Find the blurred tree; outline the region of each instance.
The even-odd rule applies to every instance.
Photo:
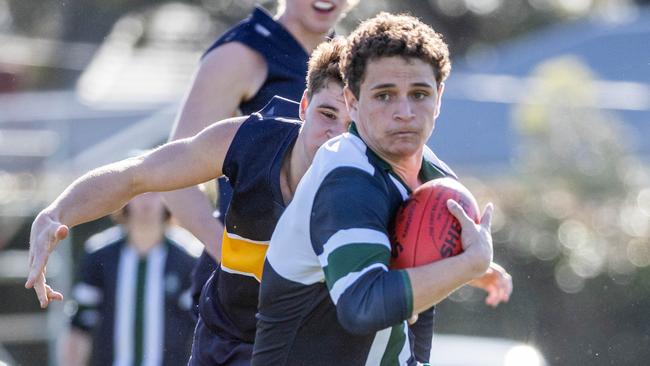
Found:
[[[650,177],[645,166],[628,152],[633,139],[631,132],[623,130],[620,121],[598,109],[599,99],[591,72],[578,59],[560,58],[539,65],[532,75],[527,99],[513,111],[514,122],[520,133],[517,174],[484,184],[470,180],[468,184],[484,202],[490,200],[496,203],[497,216],[493,227],[497,261],[502,262],[514,276],[515,290],[511,303],[492,313],[482,309],[480,295],[465,289],[451,298],[462,305],[456,308],[452,302],[441,307],[443,325],[440,329],[456,329],[462,318],[463,332],[494,335],[505,334],[538,344],[553,365],[644,365],[650,353],[650,313],[638,310],[650,304]]]

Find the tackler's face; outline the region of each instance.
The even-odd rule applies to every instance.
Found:
[[[310,162],[311,162],[318,148],[328,140],[341,134],[347,131],[351,120],[344,101],[343,92],[343,87],[339,84],[331,81],[328,85],[312,95],[311,101],[307,99],[306,91],[303,96],[300,107],[300,114],[301,118],[304,122],[303,128],[305,148]]]
[[[360,135],[369,146],[383,157],[393,160],[400,160],[412,156],[420,151],[431,135],[439,112],[440,102],[443,86],[437,84],[432,66],[419,59],[398,57],[385,57],[368,61],[364,77],[361,83],[358,98],[348,88],[344,93],[349,104],[351,116],[357,125]]]
[[[128,212],[127,217],[127,221],[128,225],[145,225],[149,226],[154,225],[159,225],[165,221],[165,207],[160,193],[155,192],[151,192],[138,195],[129,202],[126,208]]]
[[[286,0],[286,8],[285,12],[290,16],[300,20],[303,26],[309,31],[315,33],[325,33],[331,30],[334,26],[347,6],[347,1],[343,0]]]

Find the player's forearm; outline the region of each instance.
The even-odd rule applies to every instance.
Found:
[[[342,326],[348,331],[354,334],[369,334],[403,322],[412,313],[410,299],[405,295],[409,293],[407,280],[403,271],[396,271],[374,270],[361,277],[342,294],[336,303],[338,319]]]
[[[442,301],[458,288],[477,277],[483,274],[485,271],[477,261],[464,253],[460,255],[418,267],[406,269],[411,283],[413,302],[413,313],[416,314],[421,312]]]
[[[215,261],[220,261],[221,247],[221,240],[223,232],[223,226],[219,221],[212,216],[213,208],[204,194],[196,186],[185,189],[163,193],[164,201],[174,217],[180,225],[189,231],[204,244],[206,250]]]
[[[70,227],[102,217],[121,208],[132,198],[139,193],[137,189],[131,169],[136,160],[129,159],[120,162],[104,166],[91,171],[76,180],[53,202],[43,212],[59,222]]]

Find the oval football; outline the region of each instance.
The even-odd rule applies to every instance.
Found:
[[[397,269],[414,267],[430,263],[445,258],[456,255],[462,252],[460,222],[449,212],[446,203],[449,198],[458,202],[475,222],[479,222],[477,202],[469,190],[456,180],[452,178],[440,178],[428,182],[417,188],[398,210],[392,235],[392,256],[391,267]]]

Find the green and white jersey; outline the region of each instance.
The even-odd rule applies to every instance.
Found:
[[[253,356],[253,365],[412,365],[416,363],[406,321],[413,311],[411,285],[405,270],[389,270],[391,251],[389,232],[397,209],[410,193],[407,187],[385,162],[366,146],[352,125],[350,132],[333,139],[320,148],[310,168],[300,182],[293,199],[276,226],[267,255],[261,287],[256,341]],[[424,181],[454,173],[426,147],[420,175]]]

